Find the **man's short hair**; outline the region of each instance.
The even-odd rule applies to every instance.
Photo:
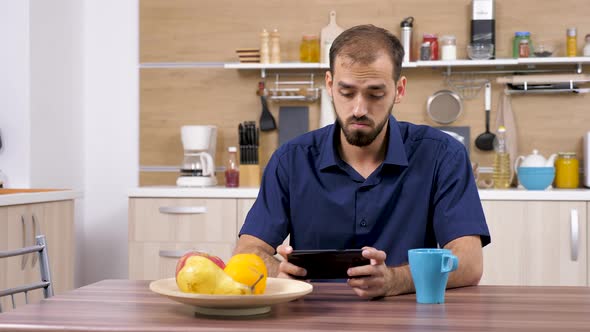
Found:
[[[329,57],[330,59],[330,71],[334,76],[334,65],[337,56],[342,56],[350,59],[352,63],[371,64],[376,60],[380,52],[383,52],[391,58],[393,65],[393,78],[396,83],[401,75],[401,68],[404,55],[403,47],[397,37],[387,30],[373,25],[368,24],[356,26],[346,30],[339,35],[334,41],[330,49]]]

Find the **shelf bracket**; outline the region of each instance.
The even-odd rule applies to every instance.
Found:
[[[582,74],[583,70],[582,65],[582,63],[577,63],[576,68],[576,73],[578,74]]]
[[[262,79],[266,78],[266,70],[267,69],[263,68],[261,70],[261,77]]]

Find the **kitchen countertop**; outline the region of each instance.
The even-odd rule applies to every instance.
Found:
[[[200,188],[168,186],[150,186],[134,188],[129,191],[129,197],[134,198],[163,197],[161,198],[248,198],[253,199],[257,197],[259,189],[254,187],[244,188],[206,187]],[[529,201],[533,200],[548,201],[590,201],[590,189],[556,189],[540,191],[530,191],[522,189],[496,190],[490,189],[481,189],[479,193],[481,200],[524,200]]]
[[[83,197],[82,192],[64,189],[65,190],[29,189],[24,189],[20,190],[16,189],[0,189],[0,206],[5,206],[45,202],[69,200]]]

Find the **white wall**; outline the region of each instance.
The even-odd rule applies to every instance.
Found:
[[[0,0],[0,40],[2,47],[0,54],[0,129],[5,146],[0,152],[0,170],[7,174],[9,187],[39,187],[70,188],[83,191],[85,197],[76,201],[76,287],[106,278],[127,278],[127,191],[138,184],[139,103],[138,98],[138,0]]]
[[[7,185],[13,187],[29,187],[30,162],[29,158],[30,150],[29,97],[29,1],[21,0],[1,0],[0,5],[0,39],[2,47],[0,53],[0,134],[2,135],[3,147],[0,151],[0,168],[7,178]]]
[[[85,117],[84,121],[85,159],[85,178],[84,249],[82,267],[84,284],[107,278],[124,278],[128,276],[127,222],[128,190],[138,185],[139,150],[138,43],[138,0],[86,0],[84,11],[84,99]]]

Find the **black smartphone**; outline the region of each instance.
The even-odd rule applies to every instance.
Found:
[[[287,256],[289,262],[297,266],[305,268],[308,274],[304,277],[295,276],[295,278],[304,279],[344,279],[349,278],[347,270],[352,267],[361,266],[370,264],[370,260],[362,256],[362,249],[346,249],[342,250],[295,250]]]

